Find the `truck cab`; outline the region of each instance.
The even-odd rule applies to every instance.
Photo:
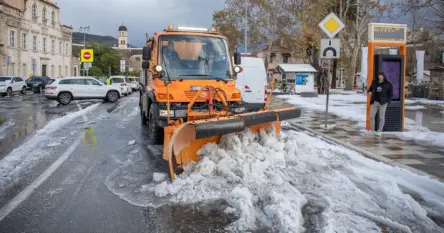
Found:
[[[234,53],[234,62],[232,61],[226,38],[218,33],[215,29],[187,28],[179,27],[175,29],[170,25],[166,30],[154,34],[147,42],[143,50],[142,72],[140,76],[140,110],[142,125],[147,125],[150,137],[154,143],[161,144],[163,140],[163,128],[170,124],[169,120],[183,119],[185,121],[190,120],[188,107],[191,102],[193,112],[208,111],[209,98],[214,99],[212,107],[217,110],[224,107],[223,103],[218,105],[222,100],[216,96],[222,96],[229,106],[228,110],[234,114],[245,112],[245,106],[243,106],[241,92],[236,86],[237,74],[243,70],[238,66],[241,62],[239,53]],[[205,89],[208,85],[214,87],[214,93]],[[198,91],[204,87],[198,96]]]

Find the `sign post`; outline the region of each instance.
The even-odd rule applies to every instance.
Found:
[[[84,71],[86,71],[86,76],[88,76],[88,72],[91,67],[92,67],[92,63],[94,62],[94,53],[93,49],[82,49],[81,51],[81,55],[80,57],[83,64]]]
[[[92,66],[92,63],[83,63],[84,70],[86,71],[86,76],[88,76],[89,70]]]
[[[326,99],[325,126],[325,129],[327,129],[328,116],[329,94],[330,85],[331,79],[331,59],[338,59],[340,56],[340,39],[336,39],[334,38],[345,26],[341,20],[333,13],[331,13],[320,22],[318,26],[320,27],[329,38],[330,39],[321,39],[321,55],[320,57],[324,59],[328,59],[328,77]]]
[[[126,61],[125,60],[121,60],[120,63],[120,70],[122,74],[125,73],[126,69],[125,65],[126,67]]]

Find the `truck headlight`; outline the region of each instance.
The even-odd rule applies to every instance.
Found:
[[[241,113],[245,111],[245,107],[239,107],[231,109],[236,113]]]
[[[168,111],[166,110],[159,110],[159,116],[162,117],[167,117],[167,115]],[[173,117],[174,115],[174,111],[172,110],[170,110],[170,117]]]

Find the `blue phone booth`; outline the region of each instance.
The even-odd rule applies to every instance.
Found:
[[[383,71],[387,79],[392,83],[393,89],[393,97],[391,103],[387,107],[385,118],[385,122],[384,126],[383,131],[388,132],[401,132],[403,129],[404,105],[405,101],[404,89],[405,85],[404,74],[404,56],[400,55],[374,55],[374,75],[373,80],[378,80],[378,74]],[[378,128],[379,122],[379,111],[375,118],[375,132]]]

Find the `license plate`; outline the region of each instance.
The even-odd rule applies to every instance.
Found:
[[[191,86],[190,89],[192,91],[198,91],[200,88],[200,86]]]
[[[34,87],[37,87],[39,85],[37,84],[33,84]]]

